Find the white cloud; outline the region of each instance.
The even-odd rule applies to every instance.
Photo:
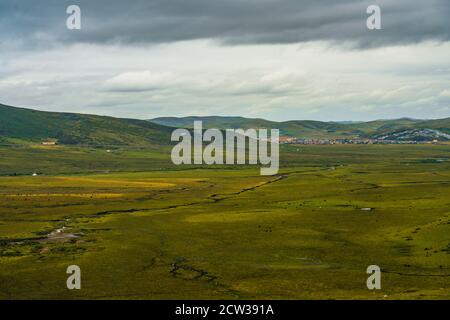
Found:
[[[124,117],[148,118],[157,116],[188,115],[244,115],[281,120],[310,118],[320,120],[362,120],[397,117],[434,118],[448,116],[449,95],[450,43],[438,45],[430,43],[357,51],[338,49],[319,42],[306,45],[249,45],[223,47],[207,41],[189,41],[156,46],[77,45],[36,52],[0,52],[0,102],[16,106],[37,107],[46,110],[96,113]]]
[[[105,86],[108,90],[115,91],[146,91],[159,89],[167,87],[172,86],[177,83],[177,77],[173,74],[169,72],[162,72],[160,73],[147,70],[143,71],[125,72],[106,80]]]

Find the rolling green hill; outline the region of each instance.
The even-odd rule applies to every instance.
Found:
[[[172,127],[193,128],[194,121],[203,121],[203,128],[217,128],[221,129],[232,128],[241,128],[245,129],[252,128],[276,128],[279,124],[278,122],[262,119],[239,117],[205,116],[207,117],[188,116],[190,117],[162,117],[149,120],[150,122],[166,126]]]
[[[326,122],[306,120],[296,120],[281,122],[270,121],[262,119],[255,119],[239,117],[216,117],[186,117],[182,118],[170,117],[165,117],[148,120],[151,122],[167,126],[192,128],[194,120],[202,120],[204,128],[217,128],[221,129],[232,128],[273,128],[280,129],[280,134],[301,138],[370,138],[385,134],[389,134],[410,129],[429,129],[438,130],[444,133],[450,133],[450,118],[434,120],[419,120],[406,118],[390,120],[380,120],[365,122],[348,123],[332,122]]]
[[[38,142],[47,139],[57,139],[60,144],[107,145],[162,145],[169,144],[172,129],[167,127],[141,120],[124,119],[102,116],[68,113],[45,112],[8,106],[0,104],[0,137],[4,141],[29,141]]]
[[[202,117],[186,117],[182,118],[170,117],[158,118],[147,121],[141,120],[116,118],[112,117],[71,113],[47,112],[8,106],[0,104],[0,143],[23,142],[40,142],[47,139],[57,139],[60,144],[89,145],[113,145],[150,146],[166,145],[170,144],[170,135],[174,127],[192,128],[194,120],[202,120],[204,128],[241,128],[245,129],[256,128],[280,129],[281,135],[303,138],[323,139],[328,138],[373,138],[386,137],[386,139],[404,139],[419,136],[421,141],[436,139],[447,140],[450,133],[450,118],[434,120],[418,120],[405,118],[392,120],[383,120],[349,123],[296,120],[282,122],[240,117],[222,117],[218,116]]]

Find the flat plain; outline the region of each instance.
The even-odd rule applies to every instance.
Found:
[[[54,146],[50,147],[26,145],[18,147],[0,147],[0,299],[341,299],[450,299],[450,145],[352,145],[330,146],[282,146],[280,173],[275,176],[260,176],[258,167],[217,166],[177,167],[170,164],[170,150],[114,149]],[[367,290],[366,267],[377,264],[382,269],[382,290]],[[82,290],[68,290],[66,268],[70,265],[81,266]]]

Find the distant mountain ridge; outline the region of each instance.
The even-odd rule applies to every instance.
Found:
[[[204,128],[216,128],[220,129],[233,128],[241,128],[243,129],[256,128],[280,129],[280,134],[299,138],[322,139],[355,139],[359,138],[366,139],[380,137],[384,136],[389,137],[395,137],[394,133],[410,129],[423,130],[435,130],[433,134],[421,136],[421,140],[431,139],[445,140],[449,140],[447,136],[450,132],[450,118],[431,120],[424,120],[404,118],[389,120],[380,120],[365,122],[325,122],[309,120],[294,120],[279,122],[255,118],[207,116],[208,117],[161,117],[149,120],[151,122],[172,127],[181,127],[192,128],[193,124],[195,120],[202,120]]]
[[[369,138],[401,141],[411,139],[419,141],[429,141],[433,140],[450,141],[450,118],[431,120],[422,120],[405,118],[392,120],[381,120],[365,122],[326,122],[307,120],[295,120],[279,122],[256,118],[211,116],[207,117],[165,117],[148,120],[127,119],[104,116],[71,113],[49,112],[14,107],[0,104],[0,143],[7,144],[25,142],[41,142],[56,139],[61,144],[88,145],[107,146],[105,145],[158,146],[171,144],[170,138],[173,128],[192,128],[194,120],[202,120],[204,128],[233,129],[266,128],[280,129],[281,135],[299,138],[320,139],[365,139]]]
[[[47,112],[8,106],[0,104],[0,140],[6,141],[17,140],[38,142],[48,139],[57,139],[60,144],[106,145],[158,145],[170,143],[170,134],[173,129],[143,120],[128,119],[124,119],[102,116],[71,113]]]

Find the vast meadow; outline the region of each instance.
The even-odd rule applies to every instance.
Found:
[[[258,166],[216,166],[178,167],[170,164],[170,149],[104,148],[26,145],[15,147],[0,147],[0,299],[341,299],[450,299],[450,145],[373,145],[281,146],[281,170],[276,176],[260,176]],[[81,267],[82,290],[68,290],[66,269],[70,264]],[[382,271],[381,290],[367,290],[368,265],[379,265]]]

